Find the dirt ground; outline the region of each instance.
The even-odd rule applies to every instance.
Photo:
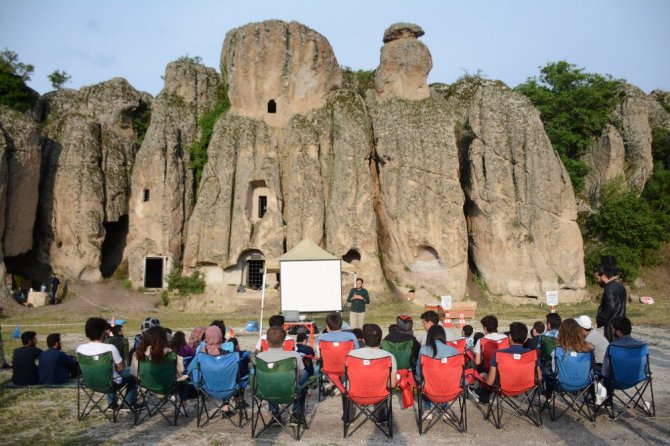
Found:
[[[514,419],[501,431],[496,430],[491,423],[484,420],[480,407],[467,401],[468,432],[463,435],[442,421],[423,436],[419,436],[416,424],[416,408],[402,410],[400,396],[394,394],[393,407],[394,438],[389,440],[368,423],[347,439],[343,438],[341,417],[342,407],[339,397],[317,402],[317,391],[312,391],[308,399],[308,420],[312,423],[301,439],[304,444],[429,444],[436,442],[485,445],[554,444],[670,444],[670,354],[667,348],[670,343],[670,329],[666,327],[635,326],[634,336],[649,341],[657,418],[648,418],[636,412],[612,422],[602,414],[594,424],[570,414],[553,423],[545,411],[543,427],[538,428],[521,419]],[[272,427],[258,439],[252,441],[250,424],[238,429],[225,420],[219,420],[203,428],[196,427],[194,403],[188,403],[188,419],[180,421],[177,427],[168,426],[163,419],[154,418],[135,428],[129,414],[122,414],[118,424],[110,423],[100,416],[93,416],[83,422],[77,422],[76,388],[0,390],[0,438],[3,444],[141,444],[189,445],[240,444],[293,444],[293,440],[280,428]],[[248,314],[259,314],[260,293],[250,292],[235,296],[235,305],[226,304],[231,300],[209,296],[203,299],[200,313],[187,313],[166,309],[159,305],[159,295],[146,295],[125,289],[120,281],[111,281],[100,284],[71,284],[72,295],[63,304],[36,309],[9,309],[11,316],[3,320],[6,353],[11,354],[14,341],[8,341],[14,321],[23,321],[25,329],[34,329],[46,337],[46,330],[63,332],[64,350],[71,351],[80,343],[84,342],[83,321],[90,315],[114,316],[131,321],[125,335],[133,336],[140,320],[150,314],[159,317],[164,325],[186,331],[197,325],[206,324],[218,314],[226,314],[226,320],[230,321],[243,348],[252,349],[258,335],[245,333],[241,330]],[[278,308],[278,303],[269,296],[265,319]],[[10,372],[0,371],[0,381],[9,380]],[[510,321],[501,321],[502,327]]]

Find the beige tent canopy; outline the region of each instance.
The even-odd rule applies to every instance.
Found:
[[[266,261],[265,265],[266,273],[276,273],[280,271],[280,262],[283,261],[308,260],[334,260],[339,258],[324,250],[316,244],[313,240],[306,238],[288,252],[276,259]],[[352,273],[352,274],[356,272],[355,266],[342,260],[341,261],[341,272]]]
[[[265,261],[265,269],[263,277],[261,310],[260,321],[260,329],[259,333],[262,333],[263,321],[264,304],[267,274],[280,272],[280,261],[313,260],[337,260],[339,258],[322,249],[312,239],[305,238],[297,245],[277,259]],[[355,274],[356,270],[354,265],[345,262],[340,259],[341,266],[341,271],[348,273]]]

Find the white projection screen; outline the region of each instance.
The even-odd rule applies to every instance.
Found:
[[[339,258],[331,260],[310,260],[280,261],[281,295],[281,311],[294,310],[302,312],[324,312],[341,311],[342,307],[341,294],[341,267]]]

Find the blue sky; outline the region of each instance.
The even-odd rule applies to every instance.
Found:
[[[428,82],[453,82],[466,72],[473,74],[479,71],[490,79],[498,79],[513,87],[538,73],[538,67],[557,60],[566,60],[590,71],[625,79],[647,92],[657,88],[670,91],[670,0],[472,0],[450,1],[280,0],[215,1],[211,0],[0,0],[0,47],[15,51],[22,62],[35,64],[36,69],[29,86],[42,93],[52,90],[47,75],[56,69],[65,70],[72,76],[71,89],[123,76],[136,88],[156,95],[162,89],[165,64],[183,55],[200,56],[205,64],[218,69],[222,43],[227,31],[247,23],[271,19],[296,20],[316,30],[329,40],[341,65],[359,69],[374,69],[378,64],[383,32],[390,24],[403,21],[419,24],[426,33],[421,39],[430,49],[434,63]]]

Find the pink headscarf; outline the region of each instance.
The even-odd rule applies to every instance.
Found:
[[[208,354],[213,355],[217,355],[221,354],[221,346],[223,338],[223,335],[220,328],[218,326],[212,325],[206,329],[205,334],[205,341],[206,343],[205,350]]]
[[[203,335],[207,328],[203,326],[199,326],[194,329],[190,335],[188,344],[194,352],[201,343]]]

